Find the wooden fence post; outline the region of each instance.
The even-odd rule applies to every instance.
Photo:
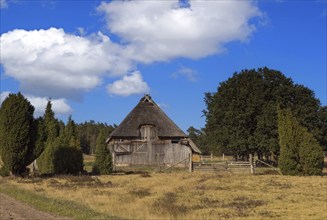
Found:
[[[225,160],[224,157],[224,152],[222,156],[223,156],[223,162]]]
[[[254,162],[254,160],[252,154],[250,154],[249,157],[251,172],[253,175],[255,173]]]
[[[157,161],[157,172],[160,172],[160,155],[158,152],[156,155],[157,159],[156,157]]]
[[[192,153],[189,153],[189,172],[192,172]]]

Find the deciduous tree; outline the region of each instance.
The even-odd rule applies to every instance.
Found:
[[[320,134],[323,127],[327,127],[326,123],[322,127],[319,121],[318,113],[320,106],[320,102],[314,97],[314,93],[309,89],[301,85],[294,84],[292,80],[284,76],[281,72],[266,68],[246,70],[234,74],[231,78],[219,84],[217,92],[205,94],[205,103],[207,108],[203,111],[206,118],[206,125],[204,130],[205,138],[210,150],[225,153],[233,154],[237,158],[245,158],[252,153],[257,153],[260,159],[264,157],[277,161],[280,147],[278,140],[277,117],[277,104],[284,108],[290,108],[299,121],[301,125],[307,127],[320,142],[322,138]]]

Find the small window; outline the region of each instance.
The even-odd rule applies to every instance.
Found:
[[[178,144],[179,142],[179,140],[175,139],[170,141],[174,144]]]
[[[142,140],[153,140],[157,138],[155,126],[151,125],[142,125],[140,128],[140,135]]]

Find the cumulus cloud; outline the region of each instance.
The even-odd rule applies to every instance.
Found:
[[[197,75],[198,75],[196,70],[193,70],[193,69],[182,66],[181,66],[179,70],[172,74],[172,77],[177,78],[180,76],[186,77],[189,81],[194,82],[198,81],[197,80]]]
[[[62,115],[66,115],[72,113],[72,108],[67,104],[67,100],[62,98],[58,99],[53,99],[51,100],[52,106],[52,110],[57,114]],[[37,97],[29,95],[26,95],[26,97],[31,103],[35,108],[35,115],[38,116],[43,115],[48,101],[48,98],[44,97]]]
[[[255,25],[250,20],[261,15],[260,11],[252,1],[210,1],[190,0],[186,7],[180,7],[179,0],[174,1],[114,1],[107,3],[103,2],[98,8],[98,11],[105,13],[107,21],[107,26],[111,33],[118,35],[123,41],[129,45],[130,51],[136,55],[134,59],[140,62],[149,63],[155,61],[166,61],[178,57],[195,58],[201,58],[213,54],[221,52],[224,48],[224,44],[233,41],[246,41],[255,29]]]
[[[147,84],[143,79],[139,71],[136,71],[132,73],[132,74],[124,76],[121,80],[118,80],[107,86],[107,90],[109,94],[117,95],[122,96],[128,96],[134,94],[140,94],[147,93],[151,90],[150,89]]]
[[[126,73],[131,68],[130,61],[125,59],[120,55],[124,50],[118,45],[111,42],[109,38],[101,33],[95,34],[87,38],[73,35],[65,33],[63,29],[51,28],[47,30],[35,30],[31,31],[19,30],[14,30],[4,34],[1,37],[1,64],[3,65],[5,74],[19,80],[23,92],[40,96],[63,97],[73,97],[81,91],[89,90],[99,85],[101,82],[103,74],[114,75],[121,75]]]
[[[44,97],[38,97],[31,95],[24,95],[28,100],[35,108],[34,116],[40,116],[44,114],[45,110],[48,100],[48,98]],[[69,114],[72,112],[72,108],[67,104],[67,100],[62,98],[58,99],[53,99],[51,100],[52,106],[52,110],[58,115],[64,115]],[[0,106],[4,100],[9,96],[10,92],[9,91],[5,91],[0,93]]]
[[[143,80],[140,72],[128,73],[137,70],[137,64],[171,60],[180,57],[197,59],[223,51],[226,43],[233,41],[247,41],[255,29],[254,18],[261,17],[261,12],[253,1],[204,1],[194,0],[186,1],[181,5],[178,0],[170,1],[120,1],[102,2],[97,10],[105,15],[109,32],[118,37],[119,42],[114,42],[107,36],[100,32],[91,34],[86,36],[83,28],[79,28],[80,36],[68,33],[62,29],[52,28],[45,30],[15,30],[2,34],[0,39],[1,61],[5,75],[12,77],[20,82],[20,89],[23,93],[41,97],[76,99],[80,98],[83,93],[101,85],[106,77],[121,77],[121,79],[107,86],[108,93],[125,96],[149,91],[149,87]],[[195,80],[195,73],[185,68],[178,73],[185,75],[190,81]],[[6,0],[1,0],[2,5],[6,4]]]

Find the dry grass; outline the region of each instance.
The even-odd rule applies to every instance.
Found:
[[[290,219],[327,219],[327,205],[326,201],[327,193],[327,176],[301,177],[295,177],[275,175],[238,175],[225,172],[220,174],[200,173],[187,173],[155,174],[147,175],[141,174],[121,175],[99,176],[95,177],[85,176],[78,177],[66,176],[43,179],[39,178],[29,179],[16,179],[8,178],[2,179],[3,183],[30,191],[36,194],[58,199],[63,199],[78,202],[98,213],[130,219],[154,219],[163,218],[172,219],[176,218],[183,219],[265,219],[269,218]]]

